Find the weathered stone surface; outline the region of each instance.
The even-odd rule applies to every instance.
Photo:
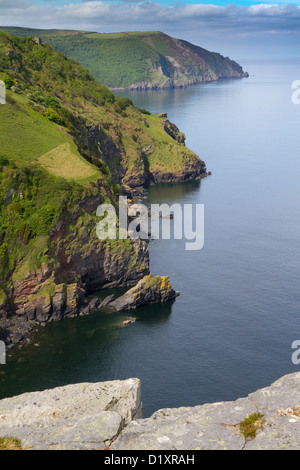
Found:
[[[20,439],[24,449],[102,449],[108,446],[113,450],[251,450],[300,449],[300,372],[282,377],[270,386],[259,390],[235,401],[205,404],[193,407],[170,408],[158,410],[149,418],[141,419],[141,397],[140,380],[134,379],[97,383],[85,383],[25,394],[0,401],[0,437],[6,435]],[[261,413],[263,417],[263,427],[257,430],[256,435],[253,439],[247,438],[241,433],[240,424],[245,418],[254,413]]]
[[[55,290],[54,294],[52,298],[52,309],[53,307],[52,315],[54,320],[58,320],[61,319],[66,308],[67,296],[67,285],[65,284],[60,284],[55,286]]]
[[[124,310],[135,309],[143,305],[164,302],[172,299],[179,295],[180,292],[174,291],[168,277],[158,276],[153,277],[150,275],[145,276],[138,282],[136,286],[128,290],[125,294],[108,304],[108,307],[116,311]]]
[[[121,381],[114,381],[95,383],[85,383],[65,386],[39,392],[27,393],[0,401],[0,436],[6,435],[20,439],[23,449],[102,449],[111,442],[130,421],[141,416],[141,399],[140,382],[137,378]]]
[[[149,418],[131,422],[112,445],[111,449],[118,450],[146,449],[151,450],[170,450],[179,449],[183,450],[200,449],[207,450],[212,449],[247,450],[300,449],[300,372],[281,378],[270,386],[250,394],[247,398],[243,398],[233,402],[223,402],[192,407],[186,407],[175,409],[163,409],[155,413]],[[264,421],[263,429],[258,430],[254,439],[246,439],[240,430],[239,424],[249,415],[257,412],[262,413]]]
[[[99,308],[104,308],[108,305],[115,300],[115,295],[113,294],[111,295],[110,295],[106,297],[101,302],[99,306]]]

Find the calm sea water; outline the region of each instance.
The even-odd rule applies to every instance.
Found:
[[[300,370],[300,365],[293,365],[291,343],[300,338],[300,105],[293,105],[291,99],[293,81],[300,78],[299,62],[282,61],[272,62],[242,63],[251,76],[241,80],[226,80],[210,84],[193,86],[187,89],[123,94],[131,97],[136,105],[154,112],[167,111],[170,119],[186,134],[188,146],[204,159],[213,175],[200,182],[152,187],[147,202],[200,203],[205,205],[205,244],[201,251],[185,251],[185,240],[155,240],[150,244],[152,274],[169,275],[175,289],[182,293],[175,301],[162,305],[141,308],[134,313],[138,321],[126,328],[120,328],[117,324],[129,314],[98,312],[92,315],[50,324],[36,332],[32,345],[21,350],[15,349],[0,370],[0,398],[28,391],[44,389],[69,383],[139,377],[142,381],[142,393],[145,417],[161,407],[187,406],[223,400],[234,400],[270,383],[285,374]]]

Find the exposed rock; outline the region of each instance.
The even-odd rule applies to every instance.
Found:
[[[6,204],[8,204],[12,202],[12,198],[15,191],[12,187],[8,192],[6,196],[6,201],[5,199]]]
[[[104,308],[108,306],[109,304],[115,300],[115,295],[113,294],[108,296],[104,298],[104,300],[100,302],[102,303],[100,303],[99,308]]]
[[[23,301],[30,296],[37,293],[40,287],[40,285],[44,283],[49,278],[51,274],[51,270],[48,265],[43,265],[40,271],[34,270],[27,273],[24,278],[20,281],[16,280],[14,283],[14,293],[15,303],[17,307],[21,308],[25,302]]]
[[[183,155],[183,164],[181,169],[177,171],[169,171],[171,172],[162,171],[159,169],[153,169],[151,173],[151,181],[153,184],[158,183],[182,182],[192,180],[198,180],[207,177],[207,169],[206,165],[203,160],[197,159],[191,159],[189,154]]]
[[[118,323],[117,326],[121,327],[125,327],[130,325],[131,324],[136,322],[136,318],[134,317],[130,317]]]
[[[66,316],[71,316],[75,315],[79,313],[79,309],[83,302],[85,297],[85,291],[76,283],[67,286],[67,295],[66,308],[64,314]]]
[[[105,308],[108,304],[114,300],[115,300],[115,295],[113,294],[108,296],[103,300],[102,301],[97,297],[92,298],[84,307],[80,309],[80,315],[86,315],[90,313],[95,310]]]
[[[186,138],[184,134],[180,132],[177,126],[173,123],[172,123],[167,119],[165,119],[164,125],[164,129],[166,133],[172,137],[173,139],[182,144],[184,144]]]
[[[178,293],[180,292],[174,291],[168,277],[158,276],[152,277],[151,274],[146,276],[138,282],[136,286],[132,288],[123,295],[107,305],[111,309],[119,311],[124,310],[135,309],[143,305],[164,302],[173,299],[180,294]]]
[[[90,310],[91,311],[97,309],[100,303],[101,302],[99,298],[96,297],[91,300],[90,301],[88,305]]]
[[[86,296],[103,288],[107,288],[131,286],[135,284],[149,272],[149,260],[148,241],[140,240],[130,240],[113,246],[108,243],[101,243],[95,235],[83,234],[74,241],[75,234],[65,238],[65,243],[56,244],[60,250],[57,255],[60,265],[54,269],[51,265],[44,264],[40,270],[33,270],[27,273],[21,281],[15,280],[13,288],[7,301],[0,307],[0,325],[6,333],[3,337],[8,346],[20,336],[13,333],[20,321],[27,320],[29,328],[24,328],[24,338],[35,322],[56,321],[66,317],[72,317],[82,314],[87,314],[99,307],[103,308],[115,299],[114,295],[109,296],[101,302],[97,299],[93,299],[90,305],[86,305]],[[64,229],[64,224],[58,224],[55,237],[61,237]],[[67,245],[69,249],[68,257],[65,253]],[[73,253],[69,250],[73,242]],[[79,282],[71,282],[75,279],[79,279]]]
[[[57,256],[60,262],[59,267],[54,271],[55,282],[58,284],[64,282],[68,284],[74,282],[74,278],[79,278],[90,294],[101,289],[125,286],[132,286],[145,275],[149,273],[149,260],[148,243],[143,240],[129,240],[124,243],[116,243],[112,245],[107,242],[100,242],[96,235],[96,229],[95,233],[83,232],[80,237],[71,233],[60,242]]]
[[[55,286],[55,292],[52,298],[52,306],[53,308],[52,312],[52,316],[54,320],[59,319],[57,320],[61,319],[66,308],[67,298],[67,285],[63,283]]]
[[[102,449],[109,446],[111,450],[159,450],[300,450],[300,371],[283,377],[268,387],[259,390],[235,401],[212,403],[191,407],[169,408],[159,410],[150,417],[142,420],[141,389],[139,379],[69,385],[39,392],[27,393],[0,401],[0,437],[9,436],[20,440],[23,449],[61,450]],[[246,438],[240,425],[246,417],[261,415],[261,422],[254,436]]]
[[[221,402],[192,407],[185,407],[174,409],[162,409],[156,412],[149,418],[132,421],[111,446],[111,450],[220,450],[224,449],[231,450],[300,450],[300,372],[282,377],[270,386],[252,393],[246,398],[241,398],[232,402]],[[249,415],[254,413],[260,413],[264,416],[262,429],[258,429],[253,439],[246,439],[240,429],[240,423]]]
[[[103,449],[113,441],[124,427],[132,420],[142,416],[141,393],[139,379],[129,379],[122,381],[115,381],[95,383],[84,383],[55,388],[41,392],[26,393],[12,398],[8,398],[0,401],[0,436],[9,436],[20,440],[23,449],[44,450],[65,450],[80,449],[84,450]]]

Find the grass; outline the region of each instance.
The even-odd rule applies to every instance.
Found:
[[[67,179],[74,179],[78,180],[88,178],[93,176],[97,176],[99,172],[93,166],[88,164],[76,151],[77,150],[71,148],[71,144],[69,142],[65,142],[38,158],[38,162],[48,171],[55,176]]]
[[[0,288],[0,304],[1,306],[4,302],[6,298],[6,295],[4,291]]]
[[[0,437],[0,450],[22,450],[22,446],[20,441],[19,439],[7,436],[3,436],[5,437]]]
[[[4,151],[6,156],[24,164],[36,160],[39,164],[53,175],[62,178],[69,180],[73,179],[78,180],[83,183],[95,180],[100,176],[96,167],[88,163],[79,153],[75,144],[62,127],[50,121],[29,106],[28,101],[24,95],[20,95],[10,92],[10,102],[3,106],[0,106],[0,125],[1,147]],[[15,138],[17,133],[18,139]]]
[[[247,416],[240,424],[240,430],[246,439],[251,439],[251,440],[255,438],[257,430],[262,429],[263,429],[264,423],[264,418],[263,420],[264,415],[258,412]]]
[[[171,169],[176,171],[182,167],[182,158],[187,152],[186,146],[180,145],[167,135],[163,128],[162,119],[156,115],[152,115],[144,117],[147,122],[149,126],[148,131],[154,141],[154,139],[158,141],[148,159],[153,172],[157,169],[169,171]]]
[[[66,138],[62,132],[58,129],[57,125],[49,121],[38,113],[32,110],[27,106],[21,105],[13,102],[9,102],[5,105],[0,106],[0,128],[1,150],[7,156],[23,162],[31,161],[36,159],[64,142]]]
[[[19,281],[23,280],[28,272],[36,269],[42,266],[43,262],[46,262],[44,255],[48,248],[48,237],[44,235],[41,235],[36,238],[32,240],[28,246],[26,251],[26,255],[23,261],[18,264],[13,274],[12,279],[14,281]]]

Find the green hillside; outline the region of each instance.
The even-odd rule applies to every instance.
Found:
[[[10,33],[22,36],[37,36],[57,50],[64,52],[67,56],[79,62],[90,70],[94,77],[103,84],[110,88],[133,88],[137,89],[156,88],[179,87],[202,82],[217,80],[221,78],[235,78],[247,76],[239,64],[214,52],[211,52],[182,40],[176,39],[160,32],[102,33],[96,33],[73,31],[43,30],[34,30],[22,28],[2,28]]]

